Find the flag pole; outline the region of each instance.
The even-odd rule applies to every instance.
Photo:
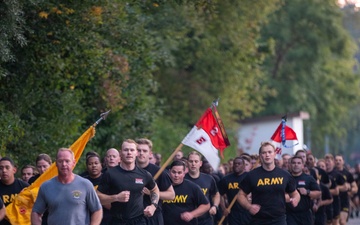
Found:
[[[239,196],[240,191],[239,191],[232,200],[228,207],[227,208],[227,209],[229,212],[235,203],[237,199],[238,194]],[[218,225],[222,225],[223,222],[226,216],[224,215],[223,215],[218,223]]]
[[[106,119],[111,110],[108,111],[100,114],[100,118],[93,124],[93,127],[96,127],[101,121]]]
[[[173,152],[163,165],[161,167],[158,172],[154,175],[154,180],[156,180],[165,169],[170,163],[175,156],[177,152],[178,152],[182,149],[183,145],[182,142]]]

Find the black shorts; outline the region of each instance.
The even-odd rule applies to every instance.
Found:
[[[250,225],[251,220],[252,216],[251,215],[248,211],[244,212],[244,211],[235,212],[231,211],[231,212],[228,216],[228,224],[231,225]]]
[[[333,210],[333,219],[337,219],[340,218],[340,200],[339,196],[333,196],[333,204],[332,202]]]
[[[146,223],[148,225],[164,225],[164,222],[162,212],[158,210],[157,209],[152,217],[145,217]]]
[[[325,225],[326,223],[326,214],[324,212],[320,213],[316,212],[315,215],[314,221],[314,225]]]
[[[196,220],[198,220],[198,225],[212,225],[214,224],[213,217],[210,215],[207,216],[209,217],[200,217]]]
[[[313,224],[313,216],[311,211],[309,209],[308,211],[302,212],[291,212],[287,213],[286,218],[287,223],[288,225],[293,224],[309,224],[309,225]]]
[[[253,218],[250,224],[253,225],[287,225],[286,218],[285,214],[284,216],[278,218],[266,219],[261,219]]]
[[[349,198],[347,195],[345,199],[345,197],[341,197],[340,200],[340,211],[343,212],[349,212],[350,205]]]
[[[331,204],[326,206],[325,205],[325,210],[327,223],[331,223],[331,222],[333,218],[333,205]]]
[[[146,225],[145,217],[144,216],[140,216],[132,219],[126,220],[121,220],[113,217],[111,223],[113,225]]]

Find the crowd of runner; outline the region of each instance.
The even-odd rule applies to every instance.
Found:
[[[352,167],[344,161],[344,156],[327,154],[322,158],[317,158],[307,151],[299,150],[293,155],[285,154],[277,159],[274,146],[268,142],[261,143],[258,154],[252,155],[244,153],[224,163],[215,171],[206,160],[195,150],[185,156],[181,150],[176,153],[172,163],[163,170],[161,155],[152,151],[153,146],[150,140],[143,138],[135,141],[130,139],[124,141],[119,150],[111,147],[102,158],[97,152],[86,152],[86,171],[80,174],[72,173],[76,163],[72,151],[64,148],[59,149],[55,160],[59,176],[43,183],[31,213],[32,224],[55,224],[152,225],[212,225],[220,223],[224,225],[270,224],[274,225],[322,224],[345,225],[349,217],[359,217],[360,205],[360,192],[358,188],[360,184],[360,163]],[[10,224],[5,218],[5,207],[10,204],[18,193],[38,179],[52,164],[52,158],[46,154],[39,154],[34,165],[25,165],[20,170],[20,177],[16,177],[17,171],[14,161],[8,157],[0,158],[0,225]]]

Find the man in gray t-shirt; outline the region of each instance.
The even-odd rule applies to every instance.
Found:
[[[56,161],[56,165],[58,170],[58,176],[42,184],[39,190],[37,198],[32,210],[31,219],[33,225],[41,225],[41,217],[45,210],[48,209],[48,224],[57,225],[61,225],[65,224],[70,225],[77,225],[100,224],[102,216],[102,207],[91,182],[73,173],[72,171],[75,165],[75,161],[73,153],[70,149],[61,148],[58,152]]]

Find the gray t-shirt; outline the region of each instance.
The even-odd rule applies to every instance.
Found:
[[[39,190],[37,198],[32,210],[34,212],[42,214],[47,208],[49,212],[48,219],[48,224],[55,225],[86,225],[90,224],[90,215],[94,212],[101,209],[102,207],[93,186],[90,181],[75,174],[75,178],[70,184],[63,184],[58,181],[57,176],[43,183]]]

